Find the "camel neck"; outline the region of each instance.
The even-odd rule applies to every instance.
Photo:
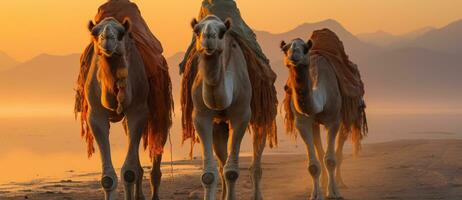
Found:
[[[227,108],[231,104],[233,96],[233,88],[232,77],[225,73],[226,69],[224,67],[220,53],[216,53],[212,55],[201,55],[199,62],[199,73],[202,74],[203,79],[202,83],[203,97],[204,102],[210,109],[215,110],[223,110]]]
[[[312,95],[313,91],[312,86],[312,82],[310,74],[309,65],[306,63],[300,63],[295,66],[290,67],[290,86],[292,90],[292,96],[294,105],[297,111],[306,114],[311,114],[312,110]]]
[[[217,52],[215,52],[215,53],[211,55],[201,54],[199,64],[199,69],[202,73],[205,81],[208,85],[214,86],[219,85],[220,81],[222,81],[224,74],[224,69],[223,65],[221,61],[221,54]]]

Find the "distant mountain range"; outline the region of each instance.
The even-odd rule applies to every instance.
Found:
[[[396,44],[401,42],[414,40],[415,39],[431,31],[436,30],[436,28],[432,27],[424,27],[408,33],[400,35],[394,35],[384,31],[379,31],[371,33],[363,33],[355,35],[360,39],[360,40],[364,42],[382,47],[385,47]]]
[[[402,48],[402,46],[409,47],[415,46],[417,47],[421,47],[426,49],[440,51],[449,54],[454,54],[462,57],[462,20],[458,20],[442,28],[433,30],[428,32],[413,40],[408,43],[405,43],[401,45],[395,45]]]
[[[5,53],[1,51],[0,52],[0,71],[3,71],[8,69],[18,64],[20,63],[13,58],[9,56]]]
[[[461,106],[462,93],[458,92],[462,86],[462,70],[460,57],[462,50],[462,21],[452,23],[440,29],[426,28],[401,36],[391,36],[385,33],[381,33],[353,35],[340,24],[334,20],[327,20],[316,23],[305,23],[287,32],[275,34],[263,31],[255,31],[263,50],[270,60],[273,68],[279,76],[276,85],[280,99],[284,93],[283,87],[287,78],[287,70],[282,63],[283,55],[279,48],[279,41],[284,40],[288,41],[299,36],[305,40],[309,38],[313,30],[324,28],[328,28],[336,32],[345,44],[345,48],[351,59],[359,65],[366,87],[366,97],[370,107],[381,105],[385,102],[387,105],[404,104],[415,105],[413,104],[426,105],[431,108],[441,106]],[[49,102],[68,102],[72,105],[75,83],[79,67],[79,55],[75,54],[64,56],[57,56],[42,54],[26,62],[18,64],[12,68],[0,71],[0,91],[8,93],[1,100],[32,103]],[[167,58],[169,64],[173,85],[174,96],[178,107],[181,78],[178,72],[178,64],[184,56],[182,52]],[[387,44],[378,44],[378,40],[384,40],[389,37]],[[4,63],[0,53],[0,66]]]
[[[43,101],[60,102],[72,99],[74,84],[77,77],[79,66],[79,54],[73,54],[65,56],[59,56],[44,54],[40,55],[3,72],[0,72],[0,91],[5,94],[2,98],[3,101],[7,100],[13,102],[38,103]]]
[[[357,37],[364,42],[372,44],[389,49],[409,48],[418,47],[429,50],[433,50],[449,54],[462,55],[462,20],[458,20],[447,25],[441,28],[425,27],[403,35],[393,35],[386,32],[380,31],[373,33],[358,34]]]

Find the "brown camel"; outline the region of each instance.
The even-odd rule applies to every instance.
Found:
[[[340,171],[340,165],[342,161],[343,146],[349,135],[353,135],[362,134],[361,128],[367,132],[367,123],[365,120],[364,107],[353,108],[354,118],[346,120],[344,116],[345,109],[345,99],[339,86],[338,75],[332,63],[325,57],[321,55],[310,55],[310,51],[313,45],[312,41],[305,42],[301,39],[294,39],[287,45],[283,40],[280,46],[285,55],[284,62],[290,73],[286,88],[288,94],[285,99],[286,119],[286,128],[291,132],[294,128],[301,136],[306,145],[309,159],[309,171],[313,179],[313,187],[311,198],[315,200],[323,199],[322,188],[327,188],[327,198],[332,199],[340,199],[342,198],[338,188],[338,184],[343,184]],[[320,123],[328,129],[327,146],[327,153],[323,151],[320,135]],[[359,139],[353,140],[356,148],[359,148]],[[351,105],[362,105],[362,99],[359,99],[360,103]],[[337,150],[335,148],[337,138]],[[321,181],[319,180],[321,175],[323,176]],[[358,124],[349,123],[351,121]],[[320,158],[325,160],[320,162]]]
[[[145,135],[148,121],[149,109],[147,101],[150,88],[142,58],[130,34],[131,20],[125,19],[122,24],[114,18],[110,17],[104,19],[96,25],[91,20],[88,27],[91,33],[94,49],[93,57],[84,88],[86,100],[88,107],[87,121],[100,150],[102,165],[102,177],[101,182],[105,195],[105,200],[112,200],[116,198],[118,181],[111,158],[109,135],[110,122],[116,122],[123,121],[129,140],[128,152],[121,171],[122,180],[125,192],[125,200],[145,200],[142,190],[142,180],[144,172],[139,159],[139,147],[141,139]],[[160,182],[160,167],[160,157],[155,156],[151,179],[153,191],[153,199],[158,199],[158,189]]]

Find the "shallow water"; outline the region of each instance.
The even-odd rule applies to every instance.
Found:
[[[99,176],[100,166],[99,153],[95,154],[91,159],[87,158],[84,141],[80,138],[79,123],[74,120],[72,115],[63,117],[5,118],[0,119],[0,167],[0,188],[6,188],[11,185],[32,184],[45,181],[58,181],[71,179],[76,180],[81,180],[86,178],[94,180]],[[462,139],[462,114],[408,114],[404,115],[392,114],[368,114],[370,132],[364,143],[374,143],[406,139]],[[122,167],[127,146],[127,141],[120,125],[113,125],[111,132],[111,144],[114,166],[118,168]],[[305,153],[305,148],[301,141],[286,136],[279,122],[279,147],[271,150],[267,149],[266,153],[280,154],[285,153]],[[173,160],[179,160],[188,159],[189,145],[181,146],[181,133],[179,123],[175,123],[172,130]],[[246,135],[242,148],[243,155],[251,155],[251,137]],[[147,153],[141,153],[142,166],[150,166],[150,161]],[[170,147],[167,143],[164,161],[170,161]],[[196,156],[202,152],[197,144],[195,151]],[[76,174],[88,174],[92,176],[76,177]],[[347,146],[347,153],[351,147]],[[180,122],[177,116],[176,122]]]

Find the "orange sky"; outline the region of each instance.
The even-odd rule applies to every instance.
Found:
[[[253,28],[273,32],[281,32],[286,31],[304,22],[314,22],[330,18],[337,20],[353,33],[370,32],[382,30],[397,34],[403,33],[426,26],[441,27],[455,20],[462,18],[462,1],[456,0],[361,0],[237,0],[238,4],[245,19]],[[85,26],[88,20],[93,18],[98,6],[106,0],[0,0],[0,51],[4,51],[19,60],[26,60],[41,53],[47,53],[59,55],[80,52],[88,41],[88,34]],[[182,50],[186,47],[190,39],[189,20],[197,15],[201,0],[135,0],[155,35],[162,41],[167,56]]]

